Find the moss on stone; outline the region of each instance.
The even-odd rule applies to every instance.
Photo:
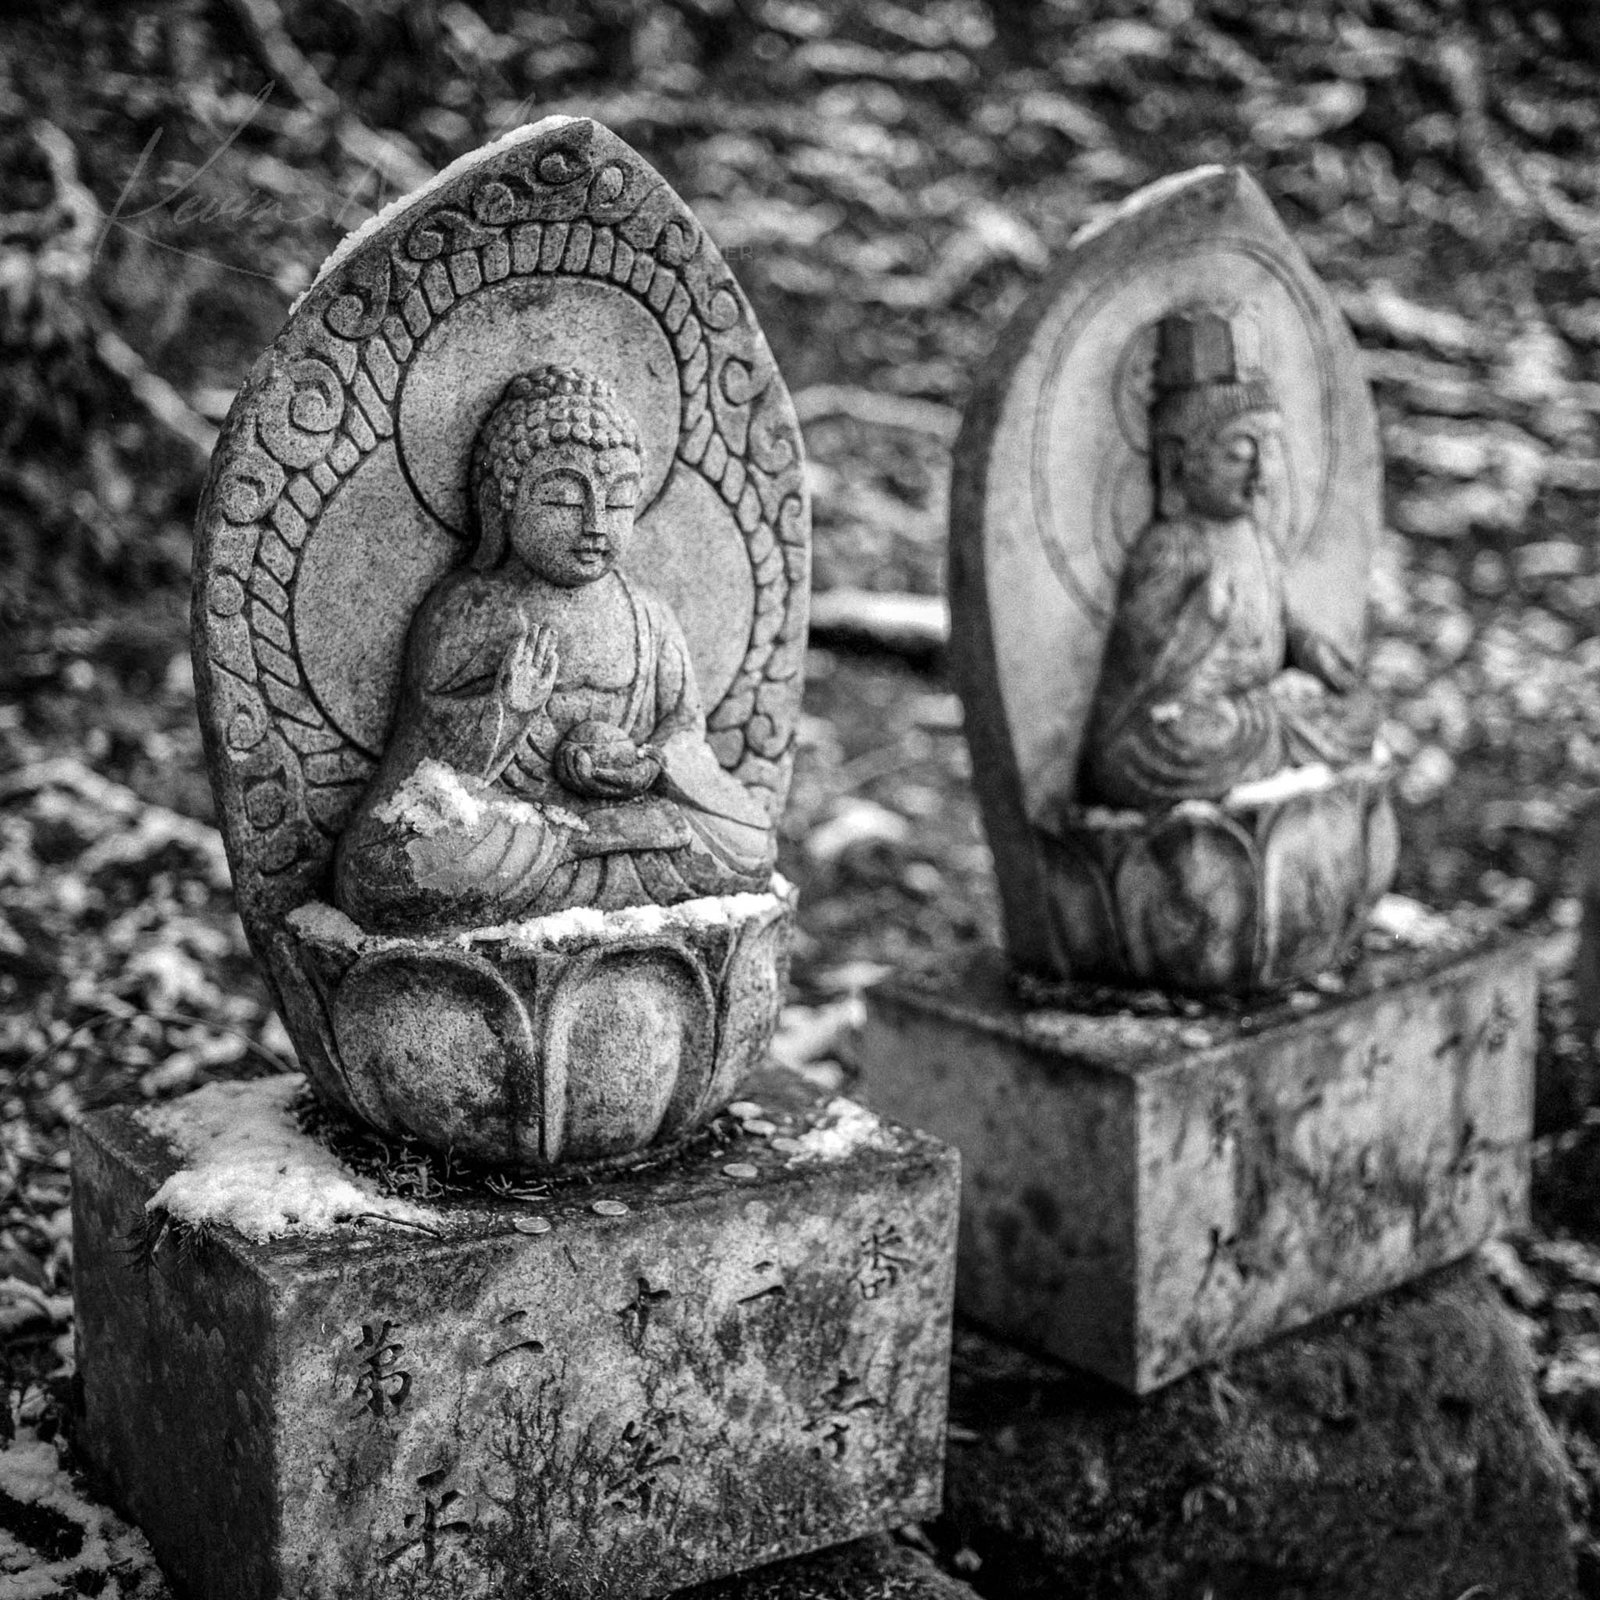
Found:
[[[1468,1263],[1179,1382],[1139,1403],[1083,1377],[1016,1354],[969,1331],[958,1340],[952,1407],[957,1429],[947,1471],[945,1538],[982,1556],[982,1588],[989,1600],[1071,1595],[1077,1600],[1189,1600],[1207,1593],[1278,1600],[1451,1600],[1478,1584],[1499,1600],[1557,1600],[1572,1593],[1570,1475],[1557,1442],[1536,1401],[1527,1341],[1475,1266]]]

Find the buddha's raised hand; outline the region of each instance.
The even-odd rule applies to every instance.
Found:
[[[556,684],[559,665],[553,629],[537,624],[520,632],[506,654],[500,671],[500,687],[508,708],[519,713],[533,713],[543,710]]]

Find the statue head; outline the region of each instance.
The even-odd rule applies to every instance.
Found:
[[[1230,518],[1249,514],[1263,486],[1263,473],[1276,442],[1280,417],[1277,398],[1259,363],[1257,331],[1248,319],[1231,308],[1197,305],[1173,312],[1158,324],[1151,423],[1159,512],[1167,518],[1188,511],[1207,518]]]
[[[472,565],[487,570],[514,558],[538,576],[567,588],[596,581],[619,564],[630,542],[641,483],[642,451],[638,426],[607,381],[579,369],[546,364],[512,379],[478,431],[471,459],[469,488],[480,531]]]

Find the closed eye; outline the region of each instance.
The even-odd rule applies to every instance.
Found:
[[[537,480],[532,489],[532,497],[536,502],[548,505],[583,506],[585,484],[577,475],[569,472],[552,472]]]
[[[631,508],[637,505],[640,492],[640,480],[632,475],[617,480],[610,485],[607,496],[607,506],[611,508]]]

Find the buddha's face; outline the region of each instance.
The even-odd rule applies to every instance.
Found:
[[[640,493],[642,463],[637,452],[625,447],[600,451],[582,443],[563,442],[540,451],[527,462],[508,530],[511,551],[532,573],[562,587],[577,587],[597,581],[622,561],[631,542],[635,511]]]
[[[1184,501],[1192,512],[1209,518],[1233,518],[1249,514],[1263,491],[1266,471],[1275,453],[1279,423],[1275,413],[1255,410],[1230,419],[1198,439],[1189,440],[1183,451],[1181,471]]]

